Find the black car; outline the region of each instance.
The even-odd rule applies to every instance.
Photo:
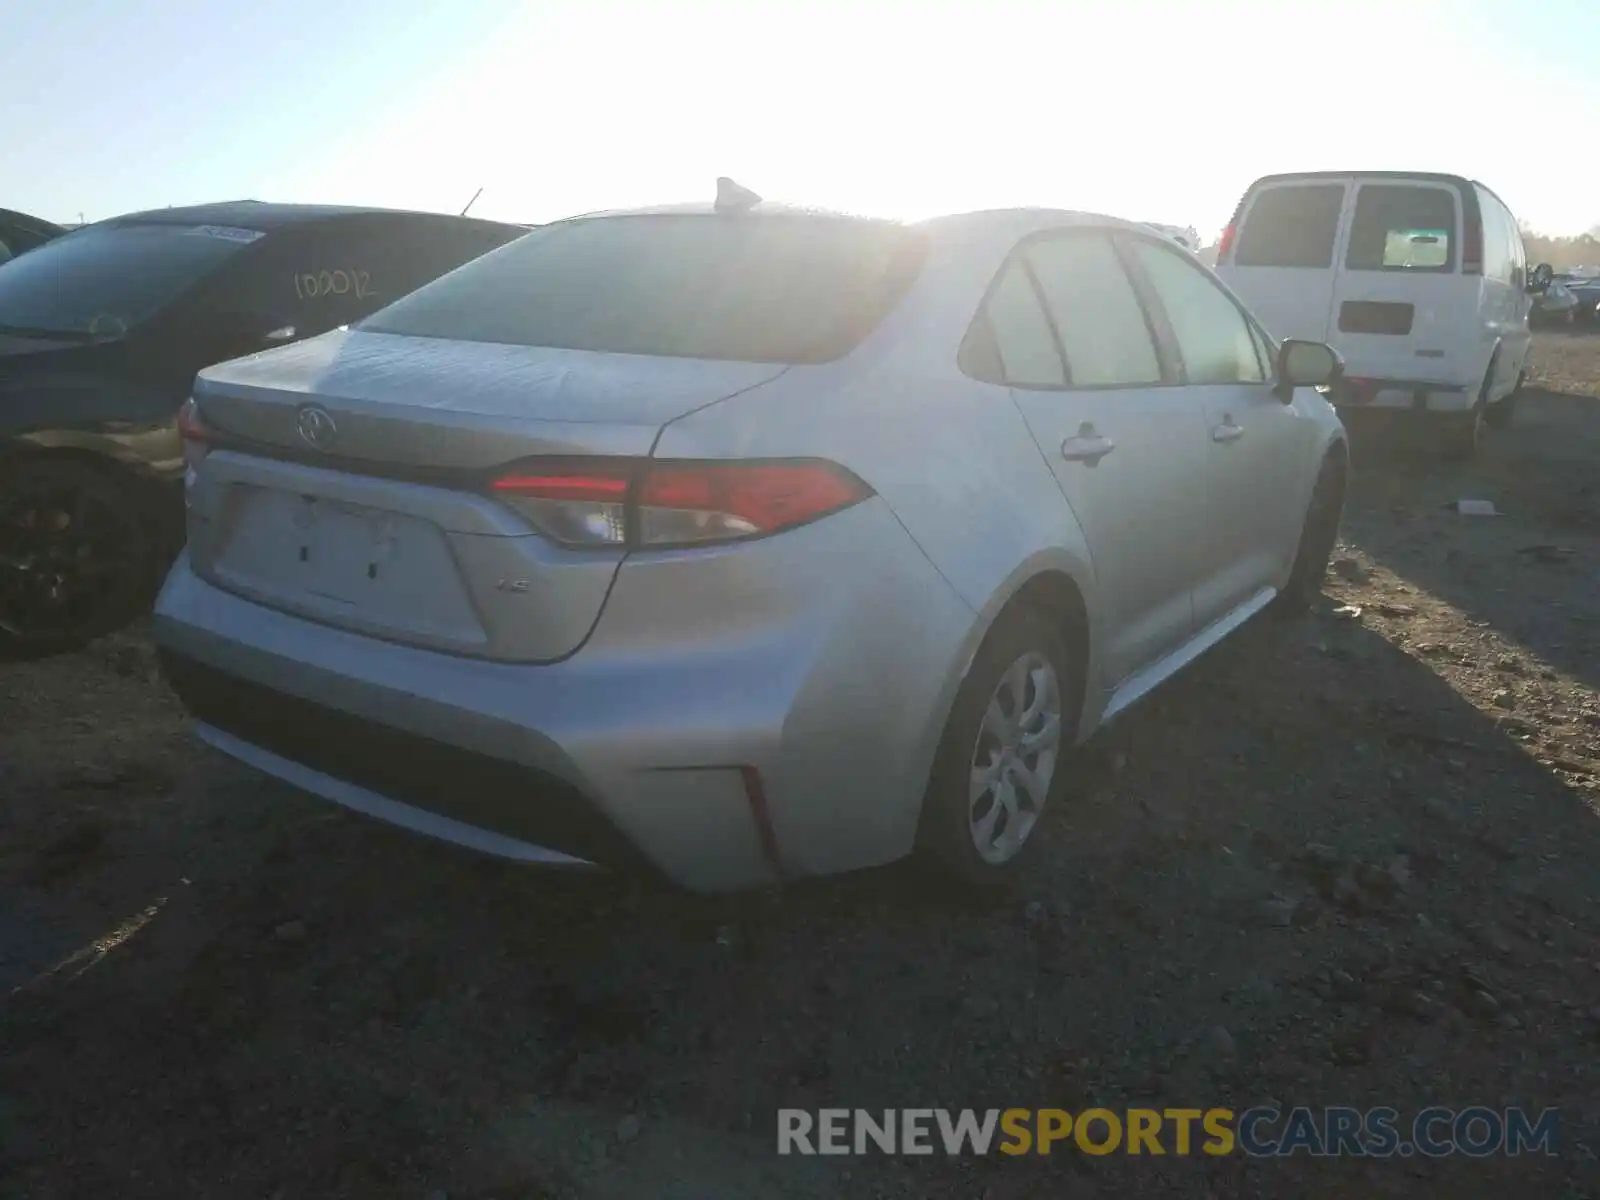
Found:
[[[1576,320],[1581,323],[1593,325],[1600,322],[1600,276],[1567,276],[1562,279],[1563,284],[1577,298]]]
[[[66,232],[65,228],[54,223],[22,212],[0,208],[0,264],[42,245]]]
[[[118,628],[147,606],[163,571],[182,542],[182,443],[176,418],[199,368],[344,326],[526,232],[523,226],[435,214],[246,201],[133,214],[79,228],[0,265],[0,660],[59,652]]]

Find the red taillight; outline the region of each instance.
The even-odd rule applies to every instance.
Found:
[[[1465,223],[1462,250],[1462,274],[1467,275],[1481,275],[1483,271],[1483,228],[1480,216],[1469,214]]]
[[[182,444],[182,455],[186,468],[191,469],[197,466],[211,447],[213,435],[204,423],[195,400],[191,397],[180,407],[177,417],[177,426]]]
[[[625,500],[629,481],[629,475],[590,475],[559,473],[518,473],[497,478],[491,485],[494,491],[526,498],[553,501],[608,501],[620,503]]]
[[[639,498],[640,513],[700,514],[719,517],[745,535],[764,534],[801,524],[858,502],[868,493],[861,483],[830,463],[671,464],[652,465],[644,475]]]
[[[638,461],[545,469],[536,461],[523,463],[493,481],[490,489],[553,538],[568,544],[655,547],[697,544],[761,536],[803,524],[857,503],[872,492],[846,470],[823,460],[722,462]]]
[[[1376,380],[1358,377],[1345,377],[1342,382],[1342,393],[1340,397],[1345,403],[1361,405],[1368,404],[1375,399],[1379,389]]]
[[[1236,223],[1230,223],[1223,231],[1218,246],[1216,260],[1218,264],[1223,263],[1232,249],[1236,236],[1237,227]]]

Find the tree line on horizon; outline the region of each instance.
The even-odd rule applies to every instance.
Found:
[[[1522,232],[1527,259],[1530,264],[1547,262],[1559,272],[1579,267],[1600,269],[1600,225],[1583,234],[1567,236],[1543,235],[1523,225]]]

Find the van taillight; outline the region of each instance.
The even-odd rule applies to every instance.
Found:
[[[1467,275],[1481,275],[1483,271],[1483,228],[1481,216],[1469,213],[1465,225],[1462,254],[1462,274]]]
[[[1230,223],[1223,231],[1219,243],[1216,261],[1220,264],[1227,258],[1233,246],[1235,240],[1237,227],[1236,223]]]
[[[181,439],[182,455],[186,470],[197,467],[212,445],[213,435],[203,421],[196,401],[191,397],[180,407],[177,417],[177,428]]]

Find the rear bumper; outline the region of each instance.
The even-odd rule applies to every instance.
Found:
[[[1458,413],[1470,411],[1476,399],[1473,388],[1466,385],[1436,381],[1377,378],[1342,380],[1331,398],[1340,412],[1378,409],[1391,410],[1401,409],[1419,412]]]
[[[497,854],[541,862],[645,863],[696,891],[744,888],[789,875],[835,872],[890,861],[912,848],[927,772],[976,619],[877,499],[803,529],[738,547],[636,558],[624,563],[592,638],[575,656],[553,665],[494,663],[385,642],[267,608],[210,585],[179,559],[157,603],[154,631],[175,687],[214,745],[296,785],[387,820]]]

